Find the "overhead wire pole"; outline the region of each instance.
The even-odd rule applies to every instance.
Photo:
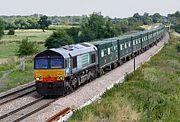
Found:
[[[134,74],[135,72],[135,59],[134,48],[133,41],[133,37],[131,35],[131,39],[132,49],[132,54],[134,62]]]
[[[135,72],[135,53],[134,55],[134,74]]]

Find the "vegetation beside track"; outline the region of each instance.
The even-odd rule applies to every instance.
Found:
[[[17,63],[17,61],[13,58],[8,60],[7,63],[3,64],[0,65],[0,92],[2,92],[20,85],[33,81],[33,59],[32,57],[28,57],[26,58],[25,59],[25,71],[21,71],[19,68],[19,63]]]
[[[105,93],[100,100],[80,110],[76,111],[72,117],[69,121],[71,122],[82,121],[91,122],[103,120],[108,121],[114,122],[121,121],[163,121],[180,121],[180,61],[180,54],[177,50],[176,46],[180,43],[180,37],[176,36],[172,34],[169,43],[156,55],[148,62],[146,63],[134,73],[127,76],[124,83],[116,85],[115,87]]]

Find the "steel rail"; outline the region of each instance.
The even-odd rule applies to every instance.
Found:
[[[16,91],[8,94],[1,97],[0,98],[0,106],[7,103],[19,98],[29,94],[36,91],[35,87],[33,86],[35,85],[31,85],[31,86],[26,87],[22,89]]]

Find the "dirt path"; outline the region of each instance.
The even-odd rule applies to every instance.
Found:
[[[6,63],[8,59],[6,58],[1,58],[0,60],[0,64],[2,64]]]
[[[0,77],[0,91],[2,91],[7,88],[6,84],[3,82],[6,81],[8,79],[8,75],[12,72],[14,71],[12,70],[9,70],[1,72],[3,73],[2,77]]]

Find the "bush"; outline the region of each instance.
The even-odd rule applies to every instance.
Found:
[[[0,41],[1,39],[4,34],[4,23],[1,19],[0,22]]]
[[[28,38],[24,39],[20,42],[18,51],[17,52],[18,55],[21,56],[25,56],[34,54],[38,52],[37,42],[36,44],[36,42],[32,42],[28,41]]]
[[[179,53],[180,51],[180,44],[177,44],[176,48]]]
[[[10,28],[8,32],[8,35],[14,35],[15,33],[14,29],[12,28]]]
[[[178,33],[180,33],[180,24],[176,25],[175,26],[175,31]]]

